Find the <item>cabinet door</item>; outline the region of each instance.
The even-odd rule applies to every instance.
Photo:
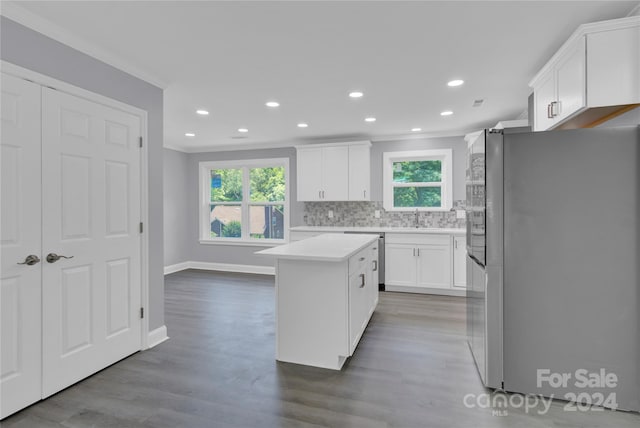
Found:
[[[305,148],[297,150],[297,197],[298,201],[316,201],[321,200],[322,182],[322,148]]]
[[[604,31],[587,35],[587,46],[589,53],[587,60],[588,73],[587,77],[588,99],[588,106],[593,107],[632,104],[640,103],[640,51],[640,26],[612,31]]]
[[[378,302],[379,291],[378,286],[379,288],[378,251],[378,242],[372,244],[370,248],[368,264],[369,268],[370,280],[367,285],[368,289],[369,297],[368,299],[369,303],[369,308],[368,310],[370,314],[375,308]]]
[[[548,117],[549,113],[549,105],[556,100],[556,84],[555,73],[552,69],[548,74],[547,78],[537,87],[534,88],[535,121],[534,125],[535,131],[541,131],[549,129],[555,123],[555,119]]]
[[[349,332],[350,354],[352,354],[358,343],[362,335],[368,314],[367,310],[368,306],[367,291],[367,273],[365,269],[349,276]]]
[[[585,70],[586,65],[585,58],[586,54],[585,49],[585,40],[583,36],[574,47],[557,66],[556,73],[556,78],[557,98],[559,105],[559,110],[554,118],[555,122],[559,122],[584,107],[586,99],[585,94],[586,73]]]
[[[415,286],[417,277],[416,268],[416,246],[408,244],[385,244],[385,284],[395,286]]]
[[[451,288],[451,254],[449,245],[421,245],[417,247],[418,254],[417,261],[417,285],[421,287],[438,288]]]
[[[453,269],[454,275],[453,286],[455,287],[466,288],[466,239],[463,237],[454,237],[453,240],[454,244],[453,255]]]
[[[349,184],[349,192],[348,197],[350,201],[370,201],[370,147],[363,145],[349,146],[349,176],[348,180]]]
[[[330,201],[343,201],[348,200],[349,158],[349,147],[326,147],[322,149],[322,166],[323,200]]]

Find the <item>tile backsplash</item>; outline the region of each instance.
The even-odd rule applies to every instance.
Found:
[[[340,227],[349,226],[363,227],[367,226],[376,227],[415,227],[415,212],[388,212],[384,210],[382,202],[377,201],[367,202],[359,202],[341,201],[339,202],[305,202],[304,223],[308,226],[336,226]],[[465,228],[465,219],[457,219],[455,211],[446,212],[418,212],[419,227],[446,228]],[[457,209],[464,209],[465,200],[455,200],[453,206]],[[380,218],[375,218],[375,210],[380,210]],[[327,213],[333,210],[333,218],[329,218]]]

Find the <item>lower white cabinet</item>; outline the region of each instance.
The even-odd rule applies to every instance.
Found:
[[[453,288],[459,288],[466,289],[467,282],[466,279],[467,274],[466,269],[466,238],[463,236],[453,236],[453,242],[454,246],[453,251]]]
[[[466,286],[466,263],[464,258],[465,238],[461,236],[420,234],[387,234],[385,249],[385,288],[389,291],[402,291],[439,294],[462,295]]]

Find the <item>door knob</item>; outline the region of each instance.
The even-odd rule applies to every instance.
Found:
[[[62,258],[69,259],[73,258],[75,256],[68,256],[60,255],[53,253],[49,253],[46,257],[46,261],[49,263],[54,263],[60,259]]]
[[[26,265],[24,264],[31,266],[36,264],[40,262],[40,259],[35,255],[28,255],[25,259],[25,261],[21,263],[16,263],[20,265]]]

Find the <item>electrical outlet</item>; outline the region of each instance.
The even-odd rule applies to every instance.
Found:
[[[375,210],[374,213],[374,217],[379,219],[381,216],[380,210]]]
[[[465,210],[456,210],[456,218],[459,219],[464,219],[466,218],[466,214]]]
[[[334,213],[333,210],[329,210],[328,213],[328,218],[332,218],[334,217]]]

